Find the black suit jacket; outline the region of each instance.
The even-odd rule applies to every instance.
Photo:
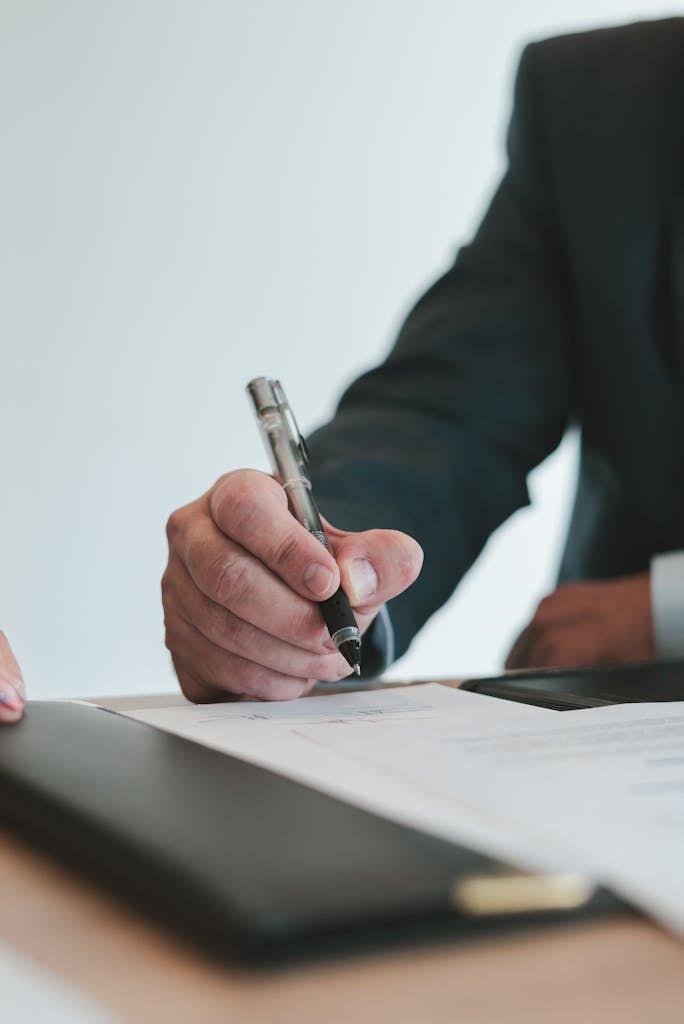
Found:
[[[447,599],[492,532],[510,514],[528,502],[526,475],[556,447],[571,421],[581,425],[582,451],[576,502],[560,574],[562,579],[612,576],[647,569],[651,555],[684,545],[684,482],[682,392],[684,329],[684,18],[565,36],[527,46],[520,62],[508,139],[509,167],[473,242],[459,251],[455,264],[413,308],[387,361],[355,382],[344,396],[334,420],[311,438],[314,478],[324,514],[344,528],[394,527],[416,536],[426,552],[421,580],[391,605],[399,655],[431,613]]]

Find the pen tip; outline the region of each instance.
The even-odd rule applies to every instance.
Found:
[[[360,676],[360,640],[355,637],[342,640],[339,644],[338,648],[339,652],[345,659],[356,676]]]

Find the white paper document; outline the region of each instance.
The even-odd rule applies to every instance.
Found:
[[[398,725],[371,731],[358,726],[342,729],[331,724],[301,728],[309,738],[423,787],[425,793],[456,808],[471,805],[501,823],[507,822],[531,838],[537,835],[542,849],[550,841],[572,854],[572,867],[603,882],[684,936],[684,703],[674,702],[665,704],[629,704],[505,722],[492,720],[465,727],[449,710],[428,727],[418,722],[409,730]]]
[[[555,717],[555,713],[446,687],[434,682],[410,687],[303,698],[289,702],[244,702],[131,709],[121,714],[270,769],[377,814],[534,870],[568,867],[566,853],[552,842],[530,841],[524,831],[468,803],[461,806],[426,791],[424,784],[313,739],[309,733],[322,729],[364,729],[369,734],[400,729],[409,736],[415,727],[431,728],[447,714],[476,732],[494,721]],[[411,742],[403,753],[412,758]]]

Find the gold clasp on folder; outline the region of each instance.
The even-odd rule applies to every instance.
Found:
[[[460,911],[471,916],[489,916],[530,912],[575,909],[585,905],[595,893],[595,886],[580,876],[572,874],[529,874],[518,872],[473,876],[460,878],[452,887],[451,902]]]

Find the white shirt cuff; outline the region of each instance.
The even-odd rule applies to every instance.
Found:
[[[656,556],[651,560],[651,594],[655,645],[657,658],[665,660],[684,658],[684,551],[677,551]]]

